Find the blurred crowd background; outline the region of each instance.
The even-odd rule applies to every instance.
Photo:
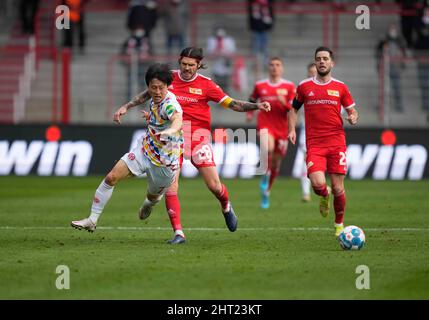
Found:
[[[298,84],[305,77],[307,64],[312,61],[315,48],[324,45],[331,47],[336,54],[335,77],[346,82],[357,102],[361,117],[360,127],[429,127],[429,0],[401,1],[357,1],[349,0],[321,1],[251,0],[245,1],[131,0],[0,0],[0,123],[40,123],[103,124],[111,123],[114,110],[145,87],[144,74],[148,66],[155,61],[170,62],[172,69],[177,68],[177,58],[182,48],[193,45],[204,48],[207,68],[200,72],[211,77],[234,98],[247,99],[251,93],[254,82],[266,77],[267,59],[273,55],[283,59],[285,66],[285,78]],[[212,106],[213,124],[240,126],[248,125],[244,115]],[[369,10],[369,29],[358,27],[356,21],[364,12],[358,6],[364,4]],[[56,11],[59,5],[67,5],[69,9],[70,28],[62,30],[61,7]],[[125,124],[136,124],[142,120],[132,114],[125,119]]]

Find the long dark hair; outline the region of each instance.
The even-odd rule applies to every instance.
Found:
[[[198,69],[205,69],[206,67],[206,65],[200,62],[202,61],[204,57],[203,54],[203,50],[202,48],[192,47],[188,47],[184,49],[183,49],[180,54],[179,62],[180,64],[181,58],[186,57],[196,59],[199,65]]]

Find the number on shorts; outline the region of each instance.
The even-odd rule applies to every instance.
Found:
[[[200,161],[207,161],[211,160],[212,156],[211,148],[207,145],[203,145],[199,151],[198,149],[198,153]]]
[[[339,152],[340,157],[339,164],[343,166],[347,165],[346,164],[346,153],[344,152]]]

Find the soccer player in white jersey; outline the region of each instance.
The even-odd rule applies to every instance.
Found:
[[[78,229],[84,229],[91,232],[95,231],[98,220],[113,192],[114,188],[119,181],[129,177],[140,176],[146,173],[148,182],[147,195],[138,213],[141,220],[148,218],[154,205],[158,203],[169,186],[173,183],[176,173],[180,166],[180,161],[182,154],[183,137],[182,126],[182,110],[173,93],[167,90],[173,80],[173,76],[168,65],[156,63],[148,68],[145,79],[150,97],[150,112],[143,112],[149,126],[139,141],[137,147],[124,155],[102,181],[95,193],[92,204],[91,212],[89,217],[81,220],[71,222],[71,226]]]

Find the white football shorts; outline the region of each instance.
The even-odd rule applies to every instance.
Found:
[[[162,167],[154,165],[145,155],[141,149],[141,144],[138,144],[138,146],[129,152],[123,155],[121,159],[125,162],[132,174],[138,177],[147,174],[148,186],[148,193],[154,195],[163,195],[168,187],[172,184],[175,178],[175,171],[172,170],[166,167]]]

